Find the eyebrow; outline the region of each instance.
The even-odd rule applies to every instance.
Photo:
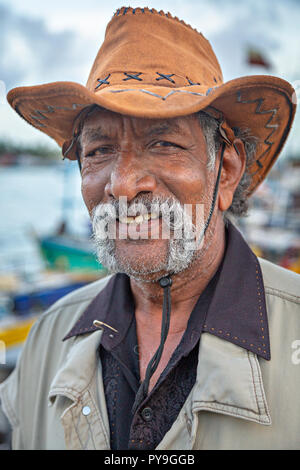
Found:
[[[86,129],[80,136],[78,140],[78,146],[80,153],[83,148],[82,139],[83,135],[87,140],[89,144],[100,140],[104,140],[108,141],[111,140],[111,137],[104,133],[101,127]],[[171,125],[166,122],[162,122],[164,123],[155,124],[151,126],[146,130],[145,135],[147,137],[158,135],[163,135],[169,133],[177,133],[182,130],[178,124],[174,122]]]
[[[181,130],[182,132],[182,130],[178,124],[174,123],[171,124],[171,125],[166,122],[163,123],[154,125],[147,129],[146,136],[161,135],[168,133],[177,133]]]
[[[99,127],[95,129],[87,129],[83,132],[81,132],[77,141],[77,150],[80,157],[82,156],[83,149],[83,145],[82,140],[83,134],[87,139],[88,144],[95,142],[97,142],[100,140],[110,140],[110,137],[104,134],[102,131],[101,127]]]
[[[80,143],[82,147],[82,139],[83,135],[87,138],[88,143],[97,141],[101,139],[102,140],[109,140],[110,138],[108,135],[104,134],[101,128],[102,127],[99,127],[95,129],[94,128],[85,130],[84,133],[81,133],[80,136]]]

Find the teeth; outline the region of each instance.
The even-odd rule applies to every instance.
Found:
[[[126,217],[122,216],[119,217],[119,221],[122,223],[127,224],[136,223],[134,224],[139,224],[145,221],[149,221],[151,219],[156,219],[160,216],[156,213],[147,213],[142,215],[142,214],[135,217],[129,216]]]
[[[138,215],[140,216],[136,216],[135,219],[135,223],[138,224],[143,222],[144,220],[144,219],[143,215]]]
[[[120,216],[119,219],[121,223],[129,224],[130,223],[134,222],[134,217],[124,217]]]

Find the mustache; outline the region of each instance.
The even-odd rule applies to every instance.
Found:
[[[95,225],[100,223],[104,218],[106,221],[113,221],[118,219],[121,217],[142,215],[151,213],[168,220],[172,225],[177,215],[177,219],[183,214],[184,210],[183,206],[178,199],[171,197],[140,195],[128,203],[126,197],[120,197],[118,201],[114,199],[105,203],[98,204],[92,211],[92,221]]]
[[[123,264],[116,257],[116,246],[115,242],[118,238],[116,227],[116,223],[121,216],[135,217],[139,215],[151,214],[151,218],[162,217],[162,222],[161,226],[162,232],[159,236],[169,241],[167,266],[171,271],[178,272],[188,265],[190,259],[194,252],[202,247],[204,225],[203,214],[205,214],[197,209],[203,204],[181,204],[179,200],[174,197],[156,196],[145,194],[140,194],[128,203],[126,197],[118,200],[113,199],[105,203],[101,203],[96,206],[91,213],[92,231],[91,237],[95,244],[97,251],[98,260],[114,272],[118,269],[125,269]],[[195,222],[193,222],[193,215],[190,209],[196,206]],[[135,231],[135,223],[128,225]],[[150,239],[152,234],[150,229]],[[129,234],[129,238],[134,236]],[[126,264],[126,260],[121,261]],[[151,220],[146,217],[145,220]]]

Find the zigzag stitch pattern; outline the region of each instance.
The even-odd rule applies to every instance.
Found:
[[[272,121],[276,114],[277,114],[278,108],[275,108],[267,110],[262,110],[262,105],[265,99],[263,98],[259,98],[252,100],[242,100],[241,92],[239,90],[237,93],[237,102],[245,104],[257,103],[257,106],[255,110],[255,114],[261,114],[259,115],[268,114],[272,113],[265,126],[266,129],[271,129],[270,134],[265,138],[264,142],[268,147],[256,160],[257,165],[261,168],[263,167],[260,161],[266,153],[270,151],[271,148],[274,143],[269,140],[270,138],[278,128],[280,126],[277,124],[271,124]]]
[[[113,93],[117,93],[133,91],[137,91],[151,95],[160,99],[164,101],[172,95],[176,93],[185,93],[194,95],[205,96],[203,93],[193,92],[185,90],[173,90],[166,95],[167,96],[162,96],[156,93],[152,92],[148,90],[142,89],[121,89],[117,90],[109,90],[109,92]]]

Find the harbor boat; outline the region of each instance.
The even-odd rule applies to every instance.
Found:
[[[102,272],[106,271],[98,262],[95,255],[92,243],[88,238],[81,238],[72,236],[66,233],[67,234],[62,234],[39,237],[38,242],[42,255],[46,262],[48,268],[66,271]]]
[[[0,277],[0,291],[1,293],[0,300],[2,315],[9,314],[16,316],[23,316],[41,313],[47,309],[60,298],[77,289],[86,285],[91,282],[103,277],[106,273],[102,271],[86,272],[75,271],[71,272],[49,271],[45,270],[26,280],[22,279],[15,275],[15,283],[10,282],[10,286],[3,276]]]
[[[2,350],[0,350],[0,364],[4,364],[8,362],[13,366],[32,326],[42,313],[46,311],[50,306],[60,298],[76,289],[84,286],[104,276],[105,272],[72,272],[64,273],[56,271],[44,271],[37,274],[31,279],[24,280],[16,274],[0,275],[0,347],[4,345],[6,350],[6,362],[1,361],[1,356]]]

